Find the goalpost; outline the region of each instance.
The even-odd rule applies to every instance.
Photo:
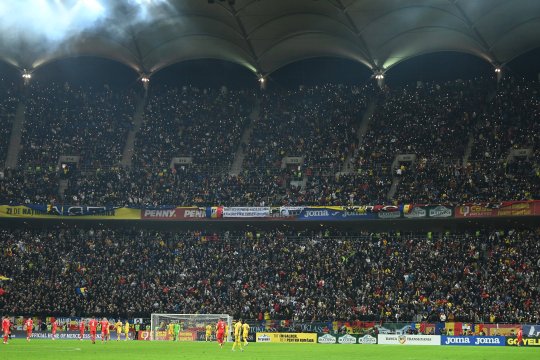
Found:
[[[227,341],[232,341],[231,333],[232,331],[232,317],[227,314],[169,314],[151,313],[151,340],[172,341],[205,341],[206,327],[209,323],[212,327],[212,333],[211,337],[212,341],[216,341],[216,331],[215,327],[218,321],[222,319],[228,327],[226,335]],[[178,331],[178,335],[175,334],[175,324]]]

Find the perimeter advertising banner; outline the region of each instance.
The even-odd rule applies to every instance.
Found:
[[[155,208],[157,209],[150,208],[146,208],[141,210],[141,216],[143,220],[169,220],[176,221],[180,220],[184,221],[195,220],[201,220],[206,219],[206,208],[200,209],[196,207],[178,207],[174,208]]]
[[[358,212],[354,210],[345,210],[341,207],[306,207],[297,215],[297,219],[303,220],[314,221],[327,221],[331,220],[336,221],[349,220],[372,219],[376,219],[377,217],[375,213],[364,213]],[[399,211],[397,214],[399,215]]]
[[[441,335],[398,335],[382,334],[378,334],[378,344],[385,345],[403,345],[410,346],[420,345],[441,346]]]
[[[462,218],[540,216],[540,201],[511,201],[494,204],[468,204],[456,206],[444,205],[411,204],[393,205],[332,206],[293,206],[271,207],[226,207],[222,206],[204,207],[179,207],[167,205],[149,208],[138,209],[125,207],[31,204],[14,206],[8,205],[0,205],[0,218],[43,219],[116,220],[145,220],[190,221],[230,220],[234,219],[245,220],[249,219],[295,221],[346,221],[410,219],[439,219]]]
[[[317,339],[317,343],[322,344],[377,344],[377,340],[374,336],[368,335],[360,336],[356,334],[339,334],[333,335],[328,333],[324,334],[319,333]]]
[[[256,332],[256,342],[279,343],[307,344],[317,344],[317,333],[282,333],[260,332]]]
[[[441,336],[441,345],[448,346],[505,346],[505,342],[506,338],[503,336]]]
[[[521,346],[532,347],[540,347],[540,337],[529,337],[525,338],[525,336],[522,340]],[[518,346],[517,338],[515,337],[506,337],[506,345],[509,346]]]
[[[80,333],[75,331],[66,331],[64,332],[57,332],[54,339],[65,340],[80,340]],[[31,337],[33,339],[52,339],[52,332],[37,331],[33,331]],[[26,332],[17,330],[12,332],[12,336],[15,338],[26,338]],[[87,330],[83,335],[83,340],[90,340],[90,334]],[[101,332],[96,333],[96,339],[101,341]],[[116,334],[112,334],[111,337],[112,340],[116,340]],[[133,333],[130,333],[130,338],[133,339]],[[122,333],[122,339],[124,339],[124,333]]]
[[[223,218],[254,218],[269,217],[271,212],[271,207],[223,207]]]
[[[20,206],[0,205],[0,218],[16,218],[39,219],[69,219],[114,220],[139,220],[141,217],[141,209],[121,208],[106,206],[86,206],[64,205],[30,205]]]
[[[152,339],[152,332],[148,330],[144,331],[139,331],[138,338],[140,340],[148,340],[169,341],[173,341],[173,334],[169,333],[168,331],[162,330],[155,331],[155,338]],[[182,331],[178,333],[178,341],[193,341],[197,340],[197,331]]]
[[[540,215],[540,201],[507,201],[509,202],[492,203],[468,204],[457,206],[455,212],[455,218],[474,218],[489,217],[512,216],[529,216]]]

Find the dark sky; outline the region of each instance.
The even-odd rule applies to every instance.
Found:
[[[468,79],[483,76],[493,76],[493,67],[481,59],[467,54],[451,52],[444,52],[419,56],[400,63],[387,72],[386,81],[390,86],[425,80],[447,81],[459,78]],[[34,78],[43,81],[54,81],[86,84],[101,86],[106,83],[114,87],[138,87],[138,74],[128,67],[113,61],[89,57],[80,57],[59,60],[40,67],[34,74]],[[272,87],[282,88],[295,87],[301,84],[310,85],[329,83],[363,84],[370,80],[371,72],[363,65],[352,61],[335,58],[314,58],[290,64],[270,74],[268,85]],[[193,60],[170,66],[156,73],[152,78],[152,83],[159,84],[181,85],[190,84],[202,87],[214,87],[225,85],[234,88],[249,88],[257,85],[256,77],[248,70],[237,64],[216,60]],[[523,76],[537,81],[540,70],[540,48],[516,58],[506,66],[506,71],[518,76]],[[0,78],[18,80],[21,76],[16,69],[6,63],[0,62]]]

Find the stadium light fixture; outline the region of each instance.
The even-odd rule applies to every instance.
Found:
[[[501,68],[500,67],[496,67],[495,70],[496,73],[500,73],[501,72]]]
[[[147,76],[143,76],[141,79],[142,82],[144,83],[148,83],[150,80]]]

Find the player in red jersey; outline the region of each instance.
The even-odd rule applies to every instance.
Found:
[[[83,340],[85,329],[85,323],[84,319],[81,319],[78,326],[79,328],[80,335],[79,337],[81,342]]]
[[[4,344],[8,344],[8,340],[10,328],[11,323],[10,322],[9,318],[6,316],[4,316],[2,320],[2,326],[3,338],[3,342]]]
[[[57,330],[58,325],[56,319],[54,318],[52,318],[51,326],[52,330],[52,340],[55,340],[55,338]]]
[[[216,327],[216,334],[217,340],[220,345],[220,347],[223,347],[224,337],[226,325],[224,321],[221,319],[220,319],[217,324]]]
[[[28,318],[25,322],[24,324],[26,328],[27,336],[27,342],[29,342],[31,337],[34,324],[33,325],[33,320],[30,318]]]
[[[97,319],[92,318],[89,322],[89,327],[91,339],[93,343],[94,344],[95,344],[97,328],[98,322],[95,320]]]
[[[107,319],[105,318],[103,318],[101,322],[102,332],[102,342],[104,341],[108,341],[110,336],[109,329],[109,323]]]
[[[521,328],[518,330],[517,337],[517,343],[516,341],[517,346],[522,346],[523,342],[523,332]]]

